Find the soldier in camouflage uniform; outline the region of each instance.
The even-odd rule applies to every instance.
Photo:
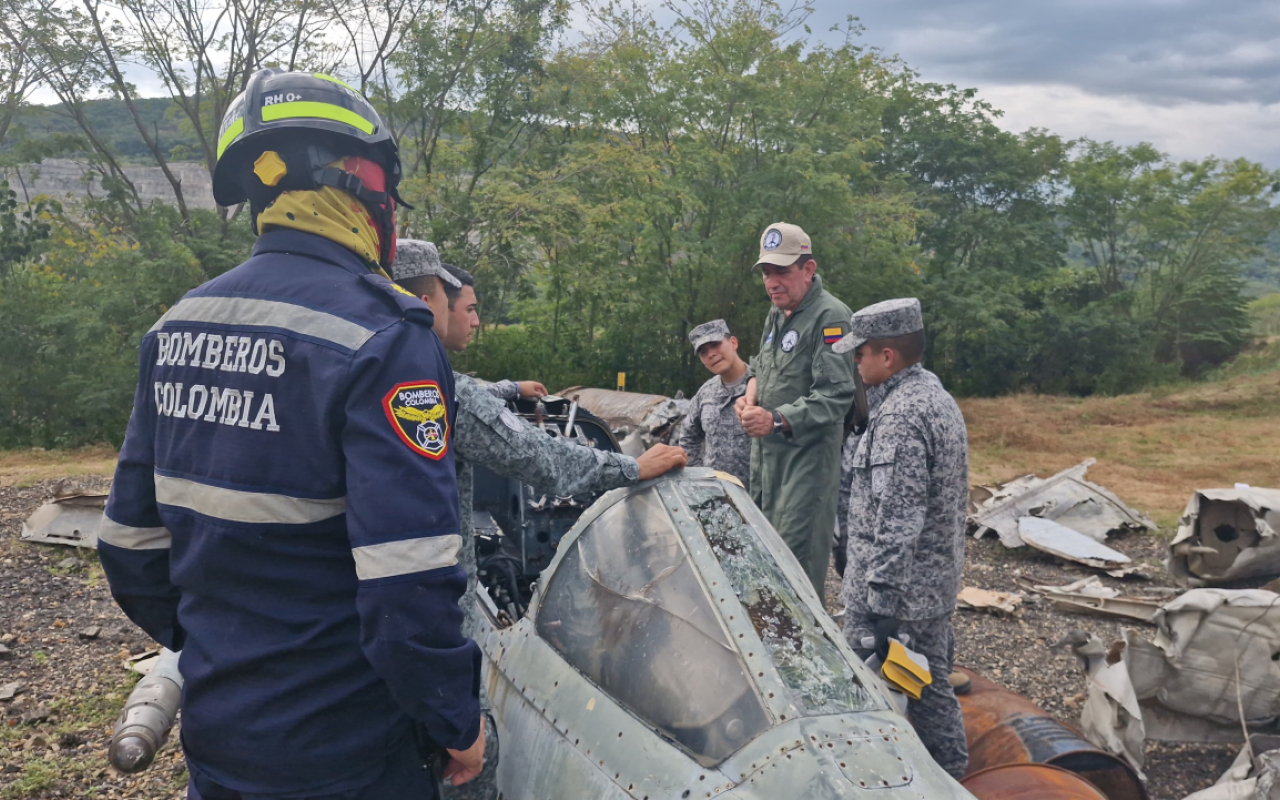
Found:
[[[851,332],[835,345],[836,352],[852,352],[864,383],[881,387],[882,397],[852,457],[847,567],[841,596],[846,606],[845,634],[851,646],[866,658],[873,652],[863,647],[864,638],[875,638],[874,651],[887,650],[887,638],[909,636],[909,646],[927,657],[933,679],[920,700],[909,702],[909,717],[934,760],[957,779],[966,772],[968,757],[960,709],[949,679],[955,652],[952,622],[963,561],[968,488],[967,433],[961,411],[937,378],[919,364],[924,347],[923,323],[918,299],[889,300],[860,310],[852,317]]]
[[[685,464],[682,449],[659,444],[637,459],[621,454],[599,451],[549,436],[511,412],[504,401],[546,395],[545,387],[535,381],[484,383],[454,371],[457,413],[452,437],[457,471],[462,543],[458,558],[468,575],[468,589],[461,602],[464,613],[463,634],[474,638],[481,630],[475,599],[477,568],[474,534],[471,518],[474,490],[473,463],[481,463],[501,476],[513,478],[561,496],[584,492],[598,492],[639,482]],[[460,352],[467,348],[472,330],[479,325],[473,277],[465,270],[439,262],[432,243],[423,243],[430,246],[420,259],[393,262],[393,277],[411,292],[425,287],[415,279],[427,274],[440,277],[442,292],[423,296],[435,315],[436,332],[447,351]],[[433,272],[432,256],[444,275]]]
[[[475,533],[471,515],[474,495],[474,463],[480,463],[502,476],[513,478],[558,495],[605,491],[651,478],[684,464],[683,450],[659,444],[638,458],[597,450],[549,436],[510,411],[505,401],[547,394],[542,385],[533,381],[485,383],[454,371],[456,409],[455,428],[452,434],[456,462],[462,544],[457,559],[468,575],[467,589],[459,603],[464,613],[463,634],[475,640],[484,629],[476,597],[478,573]],[[422,257],[393,263],[393,277],[411,291],[432,289],[417,279],[430,275],[440,278],[439,290],[422,296],[436,315],[435,330],[446,348],[455,352],[466,350],[472,329],[478,325],[473,278],[465,270],[440,262],[432,244]],[[488,800],[497,796],[496,767],[500,745],[490,727],[484,768],[478,777],[460,786],[442,785],[441,790],[446,800]],[[481,707],[487,709],[489,701],[484,685],[479,688]],[[443,274],[435,273],[431,257]]]
[[[719,319],[695,327],[688,335],[695,351],[702,362],[714,375],[702,385],[692,399],[682,423],[676,443],[686,450],[689,466],[706,466],[738,477],[744,487],[749,487],[751,441],[738,419],[734,406],[735,401],[744,394],[750,373],[749,366],[738,356],[738,340],[731,335],[726,321]]]

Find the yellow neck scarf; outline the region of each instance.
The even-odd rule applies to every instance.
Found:
[[[323,186],[316,190],[288,191],[283,193],[258,216],[258,230],[264,232],[271,227],[289,228],[321,236],[345,247],[376,267],[380,260],[380,234],[374,222],[361,203],[344,191],[328,186]]]

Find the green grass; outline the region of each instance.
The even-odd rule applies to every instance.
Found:
[[[13,782],[0,791],[0,798],[10,799],[29,798],[42,791],[53,788],[62,776],[62,765],[57,763],[57,759],[45,760],[42,755],[28,753],[18,765],[21,771]]]
[[[122,671],[90,692],[69,691],[66,696],[50,703],[49,708],[57,717],[57,723],[24,724],[0,727],[0,746],[18,750],[31,735],[39,734],[51,743],[57,742],[62,735],[104,730],[114,722],[127,696],[140,677],[136,673]],[[0,800],[24,800],[56,788],[63,782],[77,785],[75,798],[90,798],[100,796],[96,788],[83,789],[84,776],[97,774],[106,765],[97,753],[66,749],[50,754],[48,750],[21,752],[13,763],[21,770],[0,790]],[[173,778],[175,791],[185,786],[186,777],[184,773]]]

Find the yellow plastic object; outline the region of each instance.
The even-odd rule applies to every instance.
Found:
[[[933,679],[923,658],[909,650],[895,639],[890,639],[888,655],[881,669],[881,675],[891,684],[913,699],[920,700],[924,686],[930,685]]]
[[[264,151],[254,163],[254,171],[265,186],[276,186],[287,173],[287,165],[275,151]]]

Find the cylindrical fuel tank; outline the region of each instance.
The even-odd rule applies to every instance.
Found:
[[[180,709],[183,680],[178,668],[179,653],[163,649],[150,673],[139,681],[131,693],[116,723],[108,755],[112,766],[124,773],[134,773],[146,769],[152,762],[156,753],[163,745]]]
[[[958,697],[963,715],[969,754],[969,776],[990,768],[1010,764],[1049,764],[1079,775],[1095,786],[1109,800],[1147,800],[1146,790],[1134,770],[1121,759],[1092,745],[1078,731],[1055,719],[1047,712],[1025,698],[967,669],[957,667],[971,678],[971,691]]]
[[[960,783],[979,800],[1107,800],[1106,796],[1088,781],[1074,773],[1051,765],[1036,763],[1013,763],[990,767],[968,774]]]

